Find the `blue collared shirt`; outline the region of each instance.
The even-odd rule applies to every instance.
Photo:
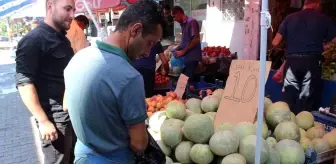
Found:
[[[182,49],[186,48],[190,43],[195,35],[199,35],[200,31],[198,22],[194,19],[190,17],[186,17],[186,18],[183,23],[179,24],[181,25],[182,35],[181,42],[179,46]],[[200,61],[201,59],[201,44],[199,44],[191,49],[185,53],[185,61],[184,59],[185,64],[188,64],[189,62]]]

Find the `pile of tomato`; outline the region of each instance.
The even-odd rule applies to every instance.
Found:
[[[168,84],[170,80],[169,77],[163,75],[159,73],[155,73],[155,85],[163,85]]]
[[[230,52],[229,48],[220,46],[215,46],[211,47],[207,46],[208,47],[204,47],[203,51],[202,49],[202,54],[205,55],[209,56],[210,57],[221,57],[219,56],[229,57],[231,56],[231,52]]]

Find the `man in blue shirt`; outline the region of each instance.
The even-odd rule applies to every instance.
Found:
[[[200,32],[199,26],[197,21],[194,19],[185,15],[185,14],[182,8],[178,6],[174,6],[172,10],[172,15],[173,17],[176,22],[180,23],[182,32],[182,38],[180,43],[176,50],[177,50],[176,57],[178,57],[185,56],[184,63],[185,66],[182,72],[184,74],[189,77],[189,82],[193,81],[194,74],[198,66],[198,64],[201,59],[201,55]]]
[[[143,77],[144,81],[145,94],[147,98],[152,97],[153,95],[155,80],[156,57],[157,53],[162,63],[162,65],[165,71],[168,72],[169,70],[168,60],[167,59],[163,53],[163,48],[160,42],[158,42],[151,48],[150,53],[151,54],[147,57],[141,58],[136,60],[134,65],[135,67]]]
[[[287,47],[284,85],[284,99],[289,105],[291,110],[296,114],[304,110],[308,111],[317,110],[318,106],[317,102],[319,97],[318,92],[320,89],[319,85],[321,76],[320,60],[323,49],[323,43],[326,41],[336,43],[336,29],[331,20],[326,16],[317,11],[320,1],[321,0],[306,0],[302,11],[294,13],[288,16],[282,23],[276,36],[273,41],[273,46],[278,46],[283,39],[286,43]],[[296,100],[299,95],[299,103],[296,107]]]
[[[145,121],[147,118],[145,98],[145,94],[143,86],[143,79],[140,73],[130,64],[136,59],[144,56],[148,56],[150,49],[162,36],[162,28],[163,16],[157,3],[153,1],[146,0],[138,2],[129,6],[120,17],[115,31],[103,42],[98,41],[93,45],[78,52],[68,65],[64,72],[66,89],[66,98],[68,105],[69,112],[73,127],[78,139],[75,148],[75,163],[82,164],[89,164],[93,163],[106,164],[130,164],[135,163],[134,157],[143,153],[148,143],[148,135],[146,129]]]

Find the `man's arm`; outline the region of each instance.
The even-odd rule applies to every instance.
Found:
[[[283,41],[284,37],[286,37],[287,33],[287,27],[286,29],[287,23],[287,19],[285,19],[281,24],[277,33],[275,37],[272,42],[272,45],[275,47],[279,46],[282,41]]]
[[[148,136],[145,124],[145,120],[147,119],[146,105],[145,100],[145,94],[144,87],[139,86],[144,86],[142,77],[143,76],[139,75],[131,80],[123,89],[118,97],[118,101],[120,102],[120,108],[121,116],[128,128],[129,133],[130,137],[130,146],[133,151],[134,152],[139,155],[142,154],[147,147],[148,143]]]
[[[272,42],[272,45],[275,47],[279,46],[281,42],[283,39],[282,35],[279,33],[278,32]]]
[[[158,42],[156,46],[157,46],[157,48],[158,52],[157,52],[159,55],[160,59],[162,63],[162,65],[166,73],[170,72],[169,71],[169,64],[167,59],[165,55],[164,56],[164,51],[162,46],[160,42]]]
[[[40,64],[40,60],[42,52],[41,53],[40,47],[41,47],[38,39],[34,38],[24,38],[18,45],[16,61],[16,79],[17,87],[19,91],[21,97],[24,103],[28,109],[37,120],[39,122],[40,130],[42,137],[42,139],[53,140],[57,138],[56,130],[53,124],[49,121],[47,116],[40,104],[39,100],[34,83],[37,76],[38,71]]]

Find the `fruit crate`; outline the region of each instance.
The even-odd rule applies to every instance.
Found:
[[[335,117],[324,114],[318,111],[312,111],[314,112],[310,112],[313,114],[315,121],[324,125],[326,131],[329,132],[333,129],[336,128],[336,119]]]
[[[332,164],[335,158],[336,154],[336,149],[333,149],[325,152],[319,153],[314,152],[312,149],[308,149],[306,153],[306,157],[305,164]]]
[[[190,87],[189,83],[186,88],[185,94],[187,98],[199,98],[199,92],[202,91],[206,91],[207,89],[214,90],[219,88],[223,88],[223,81],[217,79],[215,80],[215,84],[211,83],[207,83],[204,79],[206,77],[202,76],[200,78],[200,82],[191,83],[193,84],[191,85],[195,88],[191,90]],[[176,87],[176,81],[175,83],[172,79],[170,89],[172,91],[174,91]]]

